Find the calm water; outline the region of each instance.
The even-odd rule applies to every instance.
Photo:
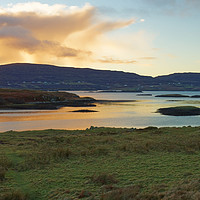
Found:
[[[97,99],[110,100],[137,100],[133,102],[99,104],[95,107],[89,108],[100,112],[92,113],[75,113],[69,112],[80,108],[65,107],[55,111],[25,110],[0,110],[0,132],[11,130],[27,130],[52,129],[84,129],[93,126],[127,127],[135,127],[158,126],[158,127],[165,126],[200,126],[200,116],[183,116],[178,117],[170,116],[164,116],[154,112],[159,108],[172,106],[189,105],[200,106],[200,98],[195,99],[189,98],[155,98],[155,95],[162,94],[169,94],[176,93],[174,94],[199,95],[199,92],[160,92],[162,91],[154,92],[144,92],[144,94],[152,94],[152,96],[137,96],[137,93],[104,93],[78,92],[76,91],[75,93],[81,96],[89,96]]]

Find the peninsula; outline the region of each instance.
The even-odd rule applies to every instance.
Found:
[[[75,94],[66,92],[56,92],[33,90],[26,90],[6,89],[0,89],[0,109],[57,109],[61,107],[69,106],[74,107],[90,107],[94,106],[95,99],[88,97],[82,98]]]

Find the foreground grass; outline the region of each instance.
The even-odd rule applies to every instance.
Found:
[[[105,199],[103,200],[114,199],[192,199],[196,200],[200,198],[200,127],[166,128],[127,129],[107,128],[93,128],[82,131],[52,130],[17,132],[11,131],[0,134],[0,200],[11,199],[23,200],[30,199],[46,200],[47,199]]]

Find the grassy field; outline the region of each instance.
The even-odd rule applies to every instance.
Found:
[[[96,128],[92,126],[90,129],[69,131],[70,130],[53,130],[33,131],[17,132],[11,131],[0,134],[0,200],[44,200],[48,199],[52,200],[59,199],[100,199],[104,200],[131,199],[151,200],[172,199],[176,200],[181,199],[188,199],[200,200],[200,127],[162,128],[150,127],[143,129]]]

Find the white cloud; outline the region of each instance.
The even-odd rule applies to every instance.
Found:
[[[11,4],[5,8],[0,7],[0,44],[1,50],[0,52],[1,62],[23,62],[29,59],[32,61],[55,64],[68,65],[90,65],[94,63],[102,65],[109,63],[120,64],[133,64],[137,61],[132,57],[153,56],[148,54],[151,50],[148,35],[143,33],[143,32],[126,35],[119,32],[119,35],[114,37],[108,33],[130,26],[137,22],[133,19],[121,20],[111,20],[99,15],[96,7],[86,4],[82,7],[72,6],[68,6],[61,4],[50,5],[37,2],[28,2],[30,3]],[[144,18],[139,21],[143,22]]]
[[[83,9],[88,9],[93,7],[91,5],[87,3],[83,8],[81,8],[77,6],[69,6],[62,4],[55,4],[53,5],[43,4],[39,2],[28,2],[26,3],[21,3],[13,4],[9,4],[6,8],[0,7],[0,14],[8,14],[6,13],[12,14],[10,13],[15,14],[24,12],[27,13],[35,13],[43,15],[56,15],[71,14],[76,12],[80,12]]]

